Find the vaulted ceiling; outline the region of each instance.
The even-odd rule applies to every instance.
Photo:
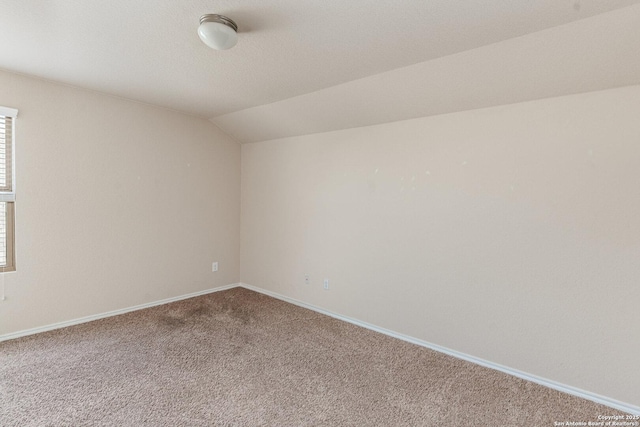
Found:
[[[504,52],[487,46],[594,17],[624,8],[640,19],[640,0],[493,0],[481,1],[459,0],[230,0],[208,1],[138,0],[82,1],[56,0],[0,0],[0,68],[158,105],[210,119],[242,142],[381,122],[520,100],[503,96],[495,102],[467,102],[456,94],[453,102],[433,98],[432,106],[397,115],[397,110],[348,118],[314,126],[275,131],[266,121],[309,107],[311,112],[318,103],[333,111],[340,106],[340,96],[386,97],[367,99],[363,105],[393,97],[370,88],[395,84],[376,77],[400,69],[418,79],[426,94],[446,98],[439,88],[460,85],[450,77],[460,72],[468,82],[464,67],[481,67],[476,72],[497,75],[485,62],[456,62],[457,55],[484,48],[483,55],[495,62],[513,63],[505,54],[527,48],[528,44],[505,45]],[[622,62],[608,66],[630,72],[614,76],[619,85],[640,83],[637,45],[631,36],[640,23],[629,19],[626,11],[617,11],[625,29],[594,48],[593,55],[603,55],[603,62],[617,49]],[[224,14],[238,22],[240,39],[236,47],[227,51],[212,51],[199,40],[196,32],[200,15],[208,13]],[[560,60],[568,53],[580,58],[593,56],[588,47],[600,39],[588,40],[588,32],[577,29],[572,34],[584,40],[566,40],[567,33],[554,33],[565,50],[558,50],[550,37],[533,44],[532,59],[544,72],[545,48],[560,62],[549,67],[576,73]],[[534,89],[528,98],[563,94],[561,90],[548,90],[549,79],[542,78],[539,85],[546,85],[538,95]],[[619,28],[616,20],[603,20],[592,25],[593,33],[599,35],[599,23]],[[342,92],[333,88],[374,79],[358,90],[357,84]],[[579,90],[612,86],[603,76],[601,84],[583,85]],[[524,89],[535,84],[528,75],[519,83]],[[479,78],[478,85],[498,85]],[[244,128],[253,128],[252,134],[242,134]],[[634,45],[636,55],[627,55]],[[502,91],[514,92],[507,84]],[[296,100],[306,97],[300,106]],[[526,73],[516,67],[513,72]]]

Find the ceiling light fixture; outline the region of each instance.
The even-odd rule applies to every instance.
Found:
[[[229,18],[222,15],[212,14],[205,14],[200,19],[200,25],[198,29],[198,34],[201,40],[209,47],[218,50],[224,50],[229,49],[236,45],[238,39],[237,32],[237,26],[235,22]]]

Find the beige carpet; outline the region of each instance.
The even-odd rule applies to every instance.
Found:
[[[553,426],[556,421],[595,421],[597,416],[621,413],[611,409],[318,314],[242,288],[234,289],[16,340],[0,343],[0,426],[404,426]]]

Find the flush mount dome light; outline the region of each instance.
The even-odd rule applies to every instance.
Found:
[[[238,37],[237,34],[237,24],[232,20],[224,16],[215,14],[205,14],[200,19],[200,25],[198,29],[198,34],[201,40],[208,46],[217,50],[224,50],[229,49],[236,45]]]

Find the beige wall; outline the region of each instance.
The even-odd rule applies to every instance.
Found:
[[[0,105],[19,109],[16,156],[17,164],[16,239],[17,272],[4,275],[7,300],[0,303],[0,335],[230,284],[239,281],[239,237],[240,147],[208,121],[138,103],[0,71]],[[211,273],[211,261],[220,262],[220,272]]]
[[[640,404],[640,372],[637,368],[640,328],[640,220],[640,173],[640,86],[630,87],[242,146],[242,174],[240,174],[240,147],[207,121],[137,103],[0,71],[0,105],[20,109],[17,131],[17,272],[4,275],[7,300],[0,303],[0,335],[234,283],[240,280],[343,314],[487,360],[636,405]],[[210,272],[212,260],[221,262],[219,273]],[[329,292],[321,289],[324,277],[331,279]],[[310,274],[311,285],[304,285],[304,274]]]
[[[635,405],[640,405],[638,357],[640,350],[640,173],[640,85],[622,88],[320,134],[242,145],[242,182],[241,281],[349,316],[480,358]],[[322,279],[330,278],[330,291],[322,290]],[[310,274],[311,285],[304,285],[304,274]]]

